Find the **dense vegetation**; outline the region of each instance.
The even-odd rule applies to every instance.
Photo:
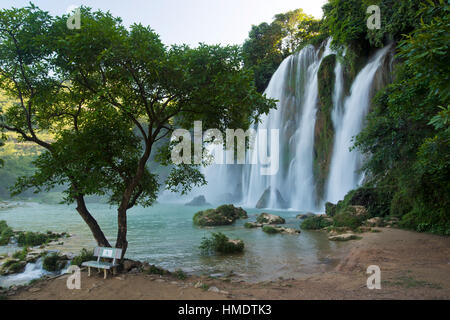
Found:
[[[362,188],[351,192],[337,207],[337,212],[344,212],[347,207],[354,205],[362,205],[366,207],[370,216],[391,216],[401,218],[400,225],[407,228],[443,234],[450,234],[450,183],[449,176],[450,152],[449,121],[450,115],[449,94],[450,72],[448,62],[450,37],[449,8],[448,1],[440,0],[330,0],[323,7],[323,18],[320,22],[298,14],[298,10],[287,14],[293,17],[290,37],[284,38],[279,31],[284,24],[276,19],[273,23],[254,26],[242,50],[247,56],[247,64],[254,69],[257,80],[264,89],[277,66],[286,55],[299,50],[305,45],[319,43],[332,36],[332,44],[344,66],[344,80],[347,93],[352,82],[373,51],[388,44],[396,45],[397,51],[391,83],[376,95],[364,130],[355,140],[355,147],[368,156],[363,169],[367,174],[365,184]],[[331,56],[321,68],[319,76],[319,105],[315,149],[315,172],[319,194],[321,194],[328,166],[333,129],[330,125],[329,110],[332,82],[328,76],[333,66]],[[377,4],[381,11],[381,28],[370,30],[367,26],[367,7]],[[322,218],[310,218],[303,227],[315,228],[326,224]],[[307,37],[292,30],[300,31],[305,23],[311,27]],[[279,39],[285,39],[290,45],[282,47]]]
[[[165,46],[151,28],[137,24],[125,29],[120,19],[103,12],[81,7],[83,30],[69,30],[66,25],[68,15],[55,17],[31,4],[26,8],[0,10],[0,90],[14,103],[0,113],[0,128],[17,136],[20,142],[29,142],[40,146],[43,150],[32,163],[36,169],[32,175],[19,178],[14,188],[14,195],[30,188],[38,192],[51,190],[62,185],[65,203],[76,203],[76,210],[87,224],[98,244],[109,248],[110,244],[85,202],[86,196],[106,196],[110,204],[117,207],[118,229],[116,245],[125,254],[127,247],[127,211],[137,205],[149,206],[153,204],[160,189],[159,171],[148,166],[152,157],[162,165],[171,168],[164,185],[173,191],[186,192],[196,185],[204,184],[205,180],[198,167],[202,164],[188,154],[182,156],[194,162],[192,166],[186,164],[172,165],[171,156],[175,145],[168,138],[177,128],[192,129],[195,120],[203,122],[203,129],[217,128],[223,132],[228,128],[247,128],[276,105],[256,91],[251,70],[244,69],[240,49],[236,46],[216,46],[200,45],[194,49],[187,46]],[[52,140],[45,139],[47,134],[52,136]]]

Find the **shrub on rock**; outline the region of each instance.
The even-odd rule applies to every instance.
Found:
[[[301,225],[301,228],[305,230],[319,230],[323,229],[332,225],[333,223],[329,218],[323,215],[319,215],[315,216],[309,217],[304,220]]]
[[[258,216],[256,222],[260,224],[268,224],[273,225],[284,224],[286,223],[285,219],[279,216],[267,213],[262,213],[262,214]]]
[[[241,240],[230,240],[225,234],[218,232],[220,233],[213,233],[210,238],[203,238],[200,248],[204,254],[219,253],[224,254],[239,253],[243,251],[245,246],[244,242]]]
[[[237,208],[232,205],[224,205],[215,209],[211,209],[199,212],[194,215],[193,220],[194,224],[200,226],[219,226],[230,225],[234,223],[238,219],[248,219],[247,212],[241,208]]]

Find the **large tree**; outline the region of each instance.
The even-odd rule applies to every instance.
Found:
[[[263,23],[259,25],[253,25],[248,37],[243,46],[243,53],[245,66],[253,70],[255,75],[256,86],[259,92],[263,92],[267,87],[272,76],[284,58],[300,49],[310,40],[317,35],[320,28],[320,21],[316,20],[311,16],[304,13],[301,8],[281,14],[277,14],[271,24]]]
[[[147,164],[153,154],[164,165],[170,165],[170,134],[178,127],[190,129],[196,120],[203,121],[204,129],[248,128],[263,113],[267,113],[275,104],[256,91],[251,73],[243,69],[239,48],[201,45],[194,49],[184,46],[165,47],[152,29],[136,24],[126,29],[119,20],[108,13],[94,12],[87,8],[81,8],[82,21],[81,30],[69,30],[66,26],[67,16],[54,18],[32,6],[30,8],[5,10],[0,15],[1,40],[0,47],[1,86],[8,94],[19,98],[20,103],[7,111],[0,125],[7,130],[19,133],[24,140],[35,142],[47,150],[34,162],[37,168],[35,176],[21,178],[16,187],[17,193],[29,187],[49,189],[57,185],[67,185],[65,202],[78,202],[77,210],[88,224],[99,245],[110,246],[108,241],[87,208],[84,197],[88,195],[109,196],[109,202],[117,207],[118,231],[115,245],[125,253],[127,246],[127,211],[138,204],[150,206],[156,199],[160,186],[157,176]],[[182,192],[204,182],[204,178],[195,166],[174,166],[164,186]],[[54,135],[54,141],[50,142],[39,140],[39,131],[51,131]]]

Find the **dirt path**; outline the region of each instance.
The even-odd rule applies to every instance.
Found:
[[[339,258],[340,262],[334,271],[315,274],[303,279],[282,280],[252,284],[231,279],[216,279],[193,277],[184,280],[141,274],[127,274],[105,280],[100,276],[87,277],[87,272],[82,272],[82,290],[68,290],[66,286],[67,276],[47,281],[41,281],[28,288],[20,290],[14,295],[7,297],[11,299],[160,299],[178,300],[229,299],[268,300],[283,299],[427,299],[450,299],[450,238],[393,229],[382,229],[381,233],[365,233],[362,240],[349,242],[335,252],[335,258]],[[377,265],[381,268],[382,290],[369,290],[366,285],[367,277],[366,270],[369,265]]]

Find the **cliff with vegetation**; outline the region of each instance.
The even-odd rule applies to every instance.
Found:
[[[450,24],[449,19],[449,4],[442,0],[421,1],[417,0],[396,1],[386,0],[373,1],[359,0],[330,0],[323,8],[324,15],[321,21],[290,12],[290,25],[283,24],[277,17],[271,25],[265,24],[254,26],[244,47],[244,56],[252,56],[252,50],[258,50],[259,60],[246,59],[246,66],[253,68],[257,79],[269,79],[277,67],[260,61],[279,61],[288,54],[301,50],[306,45],[321,46],[328,37],[333,38],[332,47],[337,53],[323,59],[319,72],[319,96],[317,108],[317,121],[315,130],[314,169],[318,194],[323,197],[325,179],[329,169],[334,131],[331,116],[335,61],[342,62],[344,91],[348,96],[353,81],[375,51],[387,45],[391,46],[391,54],[375,77],[372,90],[373,102],[364,129],[355,139],[354,146],[366,156],[363,168],[367,176],[361,189],[352,191],[340,205],[363,205],[370,209],[370,216],[390,216],[399,218],[401,227],[441,234],[450,234],[449,172],[450,162],[450,129],[449,80],[448,49]],[[367,8],[374,4],[379,5],[381,13],[381,28],[372,30],[367,27]],[[283,30],[298,30],[290,33],[295,40],[283,50],[279,48],[281,37],[270,37],[281,24]],[[293,40],[285,36],[282,41]],[[261,44],[256,49],[255,42]]]

